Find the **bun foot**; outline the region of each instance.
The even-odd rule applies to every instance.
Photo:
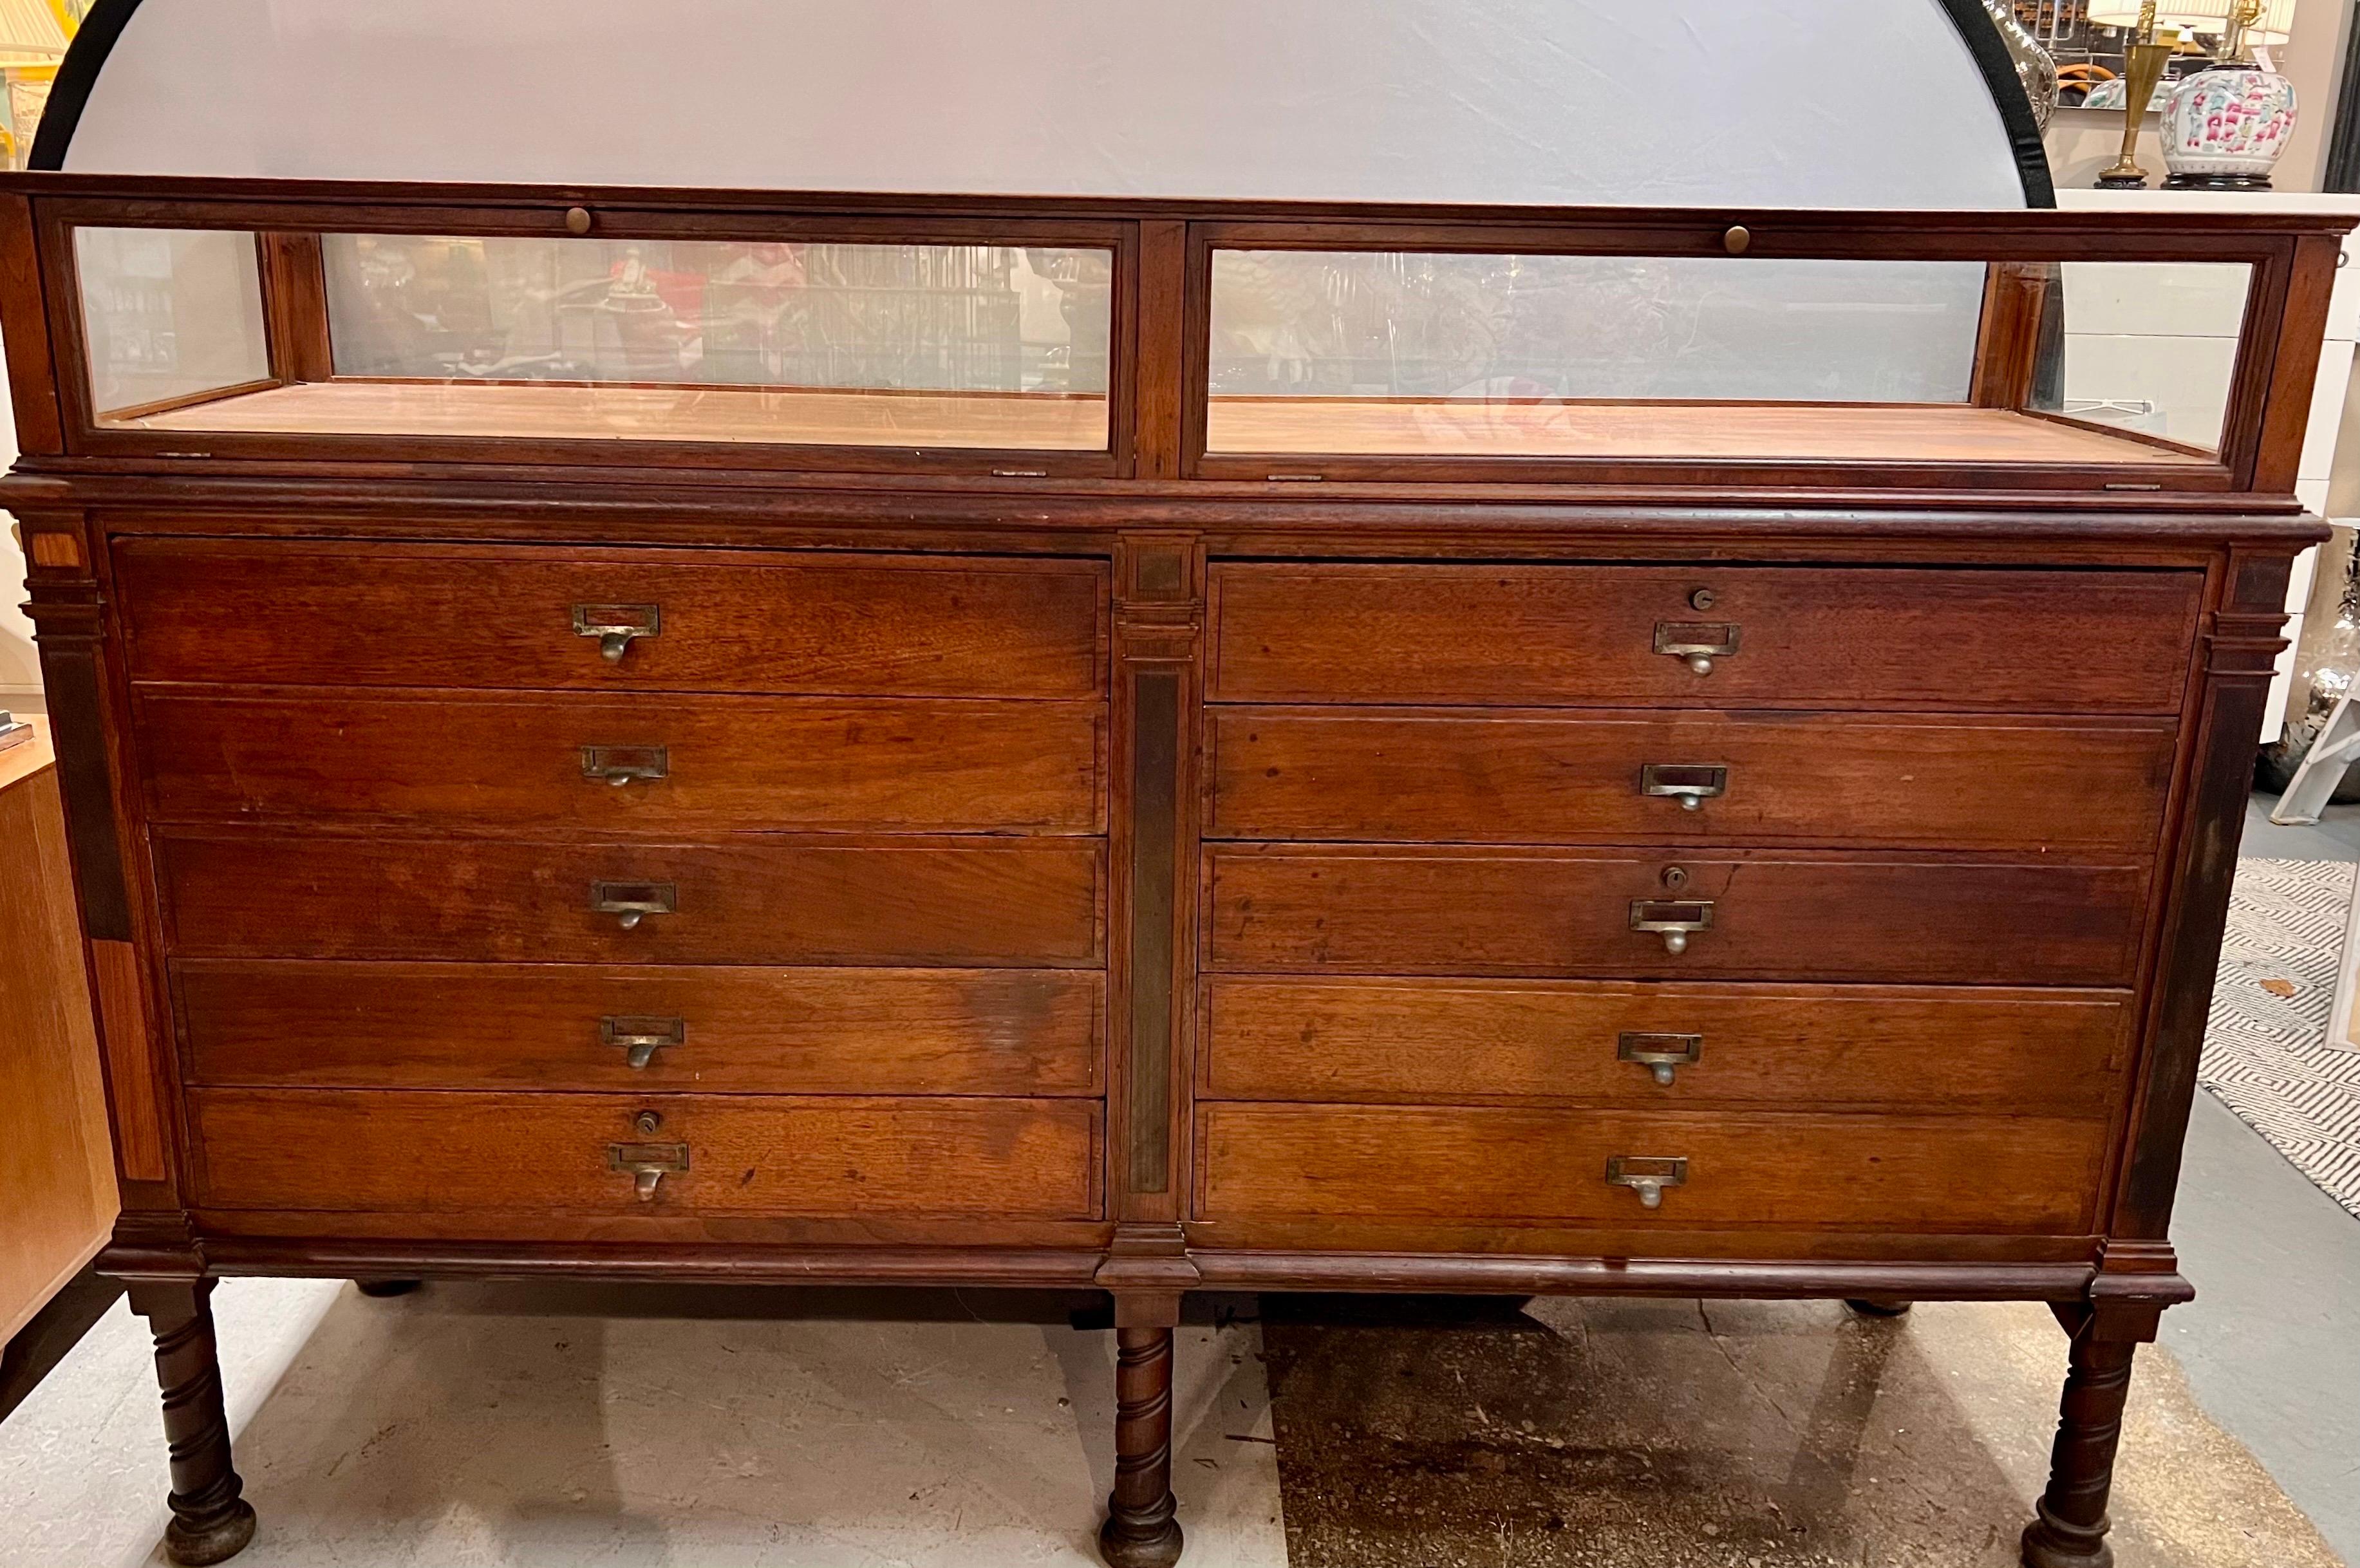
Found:
[[[423,1281],[417,1279],[360,1279],[354,1281],[361,1294],[367,1297],[380,1299],[395,1298],[414,1292],[421,1288]]]
[[[1914,1301],[1893,1298],[1862,1298],[1847,1300],[1845,1303],[1850,1310],[1861,1315],[1882,1318],[1897,1318],[1908,1314],[1913,1309]]]
[[[185,1568],[202,1568],[227,1561],[244,1550],[252,1541],[257,1526],[257,1517],[250,1504],[235,1498],[217,1519],[195,1519],[177,1512],[166,1529],[165,1548],[171,1562]]]
[[[2114,1555],[2103,1538],[2106,1527],[2102,1523],[2095,1531],[2067,1525],[2050,1516],[2044,1503],[2036,1520],[2026,1528],[2021,1540],[2021,1559],[2026,1568],[2112,1568]]]
[[[1164,1502],[1161,1519],[1129,1519],[1110,1514],[1099,1534],[1099,1554],[1109,1568],[1173,1568],[1183,1554],[1184,1534],[1173,1515],[1173,1502],[1168,1495]]]

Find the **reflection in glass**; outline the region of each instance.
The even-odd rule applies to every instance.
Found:
[[[268,380],[270,375],[256,235],[243,232],[85,227],[73,231],[93,407],[101,417],[118,416]]]
[[[2221,436],[2251,278],[2247,264],[2070,264],[1217,250],[1213,261],[1207,452],[1273,457],[1413,457],[2185,465],[2207,461]]]
[[[2030,407],[2204,452],[2217,449],[2225,423],[2251,283],[2251,267],[2244,263],[2074,263],[2056,267],[2059,310],[2044,374],[2038,377]]]
[[[502,379],[793,388],[1103,395],[1107,387],[1112,256],[1103,250],[762,242],[431,237],[334,234],[324,241],[333,352],[339,376],[462,380]]]
[[[1213,396],[1501,399],[1652,399],[1847,402],[1961,402],[1968,397],[1986,274],[1983,263],[1896,263],[1559,256],[1222,251],[1214,256],[1211,380]]]

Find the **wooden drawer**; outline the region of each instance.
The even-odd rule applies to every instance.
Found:
[[[302,1087],[604,1090],[617,1093],[1088,1095],[1101,1092],[1104,976],[1087,971],[684,968],[182,960],[173,966],[180,1024],[191,1081],[202,1084]],[[630,1066],[634,1041],[645,1065]]]
[[[1486,843],[1626,843],[1651,840],[2151,852],[2158,837],[2174,758],[2176,724],[2163,719],[1972,720],[1805,713],[1666,714],[1240,707],[1210,711],[1214,784],[1211,836],[1244,839]],[[1685,808],[1677,788],[1710,790]]]
[[[1234,845],[1208,851],[1209,967],[1217,971],[1855,980],[1943,985],[2122,985],[2131,981],[2149,881],[2145,866],[1785,852],[1634,855],[1530,850],[1306,848]],[[1632,929],[1636,903],[1710,906],[1711,924],[1674,954],[1663,934]],[[1665,887],[1673,866],[1686,874],[1677,890]],[[1675,918],[1673,909],[1649,909],[1646,919]]]
[[[148,691],[137,701],[152,811],[158,820],[334,819],[355,822],[413,820],[497,828],[560,827],[595,832],[722,832],[766,829],[1101,833],[1104,704],[687,696],[564,697],[509,700],[319,691],[268,695]]]
[[[290,837],[187,830],[158,835],[157,854],[172,945],[178,956],[476,960],[632,964],[865,964],[932,966],[1096,967],[1101,961],[1101,845],[1071,840],[764,840],[726,847],[663,844],[595,845],[418,839]],[[600,885],[612,896],[670,888],[675,912],[646,914],[632,930],[593,905]]]
[[[1736,706],[2170,713],[2180,707],[2202,598],[2202,574],[2191,572],[1694,567],[1283,564],[1219,562],[1212,571],[1215,700],[1230,702]],[[1721,627],[1734,628],[1737,652],[1715,658],[1709,676],[1693,673],[1686,658],[1655,648],[1722,642]]]
[[[2103,1122],[2034,1118],[1641,1113],[1493,1108],[1358,1107],[1218,1104],[1200,1108],[1198,1214],[1210,1221],[1306,1218],[1643,1225],[1683,1230],[1734,1226],[1993,1235],[2085,1233],[2090,1226],[2108,1138]],[[1686,1180],[1648,1210],[1634,1189],[1609,1183],[1609,1160],[1685,1160]]]
[[[1213,1099],[1356,1103],[1572,1102],[1641,1109],[1763,1105],[1793,1109],[1920,1107],[2095,1117],[2111,1109],[2128,1061],[2136,1010],[2128,993],[1746,985],[1219,977],[1207,983],[1202,1093]]]
[[[1087,1219],[1099,1215],[1099,1106],[1079,1100],[804,1099],[682,1095],[554,1095],[216,1089],[193,1091],[189,1098],[202,1204],[232,1210],[783,1214],[820,1217],[954,1215]],[[628,1163],[684,1149],[686,1170],[661,1175],[652,1198],[641,1201]],[[648,1111],[661,1118],[650,1131],[639,1124]]]
[[[1079,698],[1102,691],[1107,572],[1099,562],[1051,560],[885,558],[812,553],[479,548],[137,539],[115,546],[115,579],[125,607],[132,674],[138,681],[381,687],[694,691],[860,695]],[[603,658],[601,638],[577,632],[577,608],[592,625],[629,619],[605,610],[655,610],[657,634],[631,640],[617,659]]]

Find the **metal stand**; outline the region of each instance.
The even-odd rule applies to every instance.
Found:
[[[2352,691],[2347,689],[2272,812],[2269,821],[2279,825],[2296,826],[2315,824],[2339,788],[2349,768],[2360,758],[2360,713],[2354,710]]]

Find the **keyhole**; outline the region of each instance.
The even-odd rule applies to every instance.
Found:
[[[1661,883],[1666,889],[1676,891],[1685,887],[1688,880],[1688,873],[1681,866],[1674,866],[1666,868],[1661,875]]]
[[[635,1119],[635,1128],[641,1137],[652,1136],[661,1127],[662,1117],[652,1110],[640,1112]]]

